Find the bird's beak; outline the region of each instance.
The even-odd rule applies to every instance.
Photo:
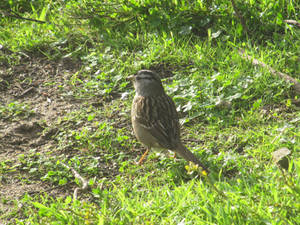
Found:
[[[133,75],[131,75],[127,77],[126,80],[133,81],[135,76]]]

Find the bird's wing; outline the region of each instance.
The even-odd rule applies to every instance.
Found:
[[[177,146],[180,141],[180,129],[179,124],[178,117],[175,105],[172,99],[167,95],[163,95],[159,96],[153,96],[149,97],[145,96],[136,96],[134,100],[135,110],[135,118],[139,124],[149,131],[152,136],[157,139],[157,142],[164,148],[169,149],[173,149]]]

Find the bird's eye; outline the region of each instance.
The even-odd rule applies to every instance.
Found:
[[[146,80],[153,80],[153,77],[151,76],[137,76],[136,79],[139,80],[143,79]]]

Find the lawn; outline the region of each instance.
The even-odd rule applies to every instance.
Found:
[[[166,1],[150,0],[94,0],[86,1],[64,0],[5,1],[0,8],[0,224],[204,224],[229,225],[233,224],[290,225],[300,224],[300,30],[299,19],[300,5],[295,1],[258,1],[213,1],[179,0]],[[126,78],[142,69],[149,69],[157,72],[162,79],[165,90],[175,102],[180,119],[182,141],[210,170],[210,174],[201,173],[201,169],[170,153],[162,154],[151,152],[142,165],[136,165],[146,148],[134,137],[130,117],[131,103],[135,93],[132,83]],[[281,156],[275,157],[276,151]]]

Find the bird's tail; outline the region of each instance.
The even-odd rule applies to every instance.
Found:
[[[193,163],[198,165],[199,166],[208,173],[209,171],[206,166],[205,166],[198,160],[194,154],[190,151],[181,143],[180,144],[174,151],[177,153],[186,160],[189,161],[193,162]]]

